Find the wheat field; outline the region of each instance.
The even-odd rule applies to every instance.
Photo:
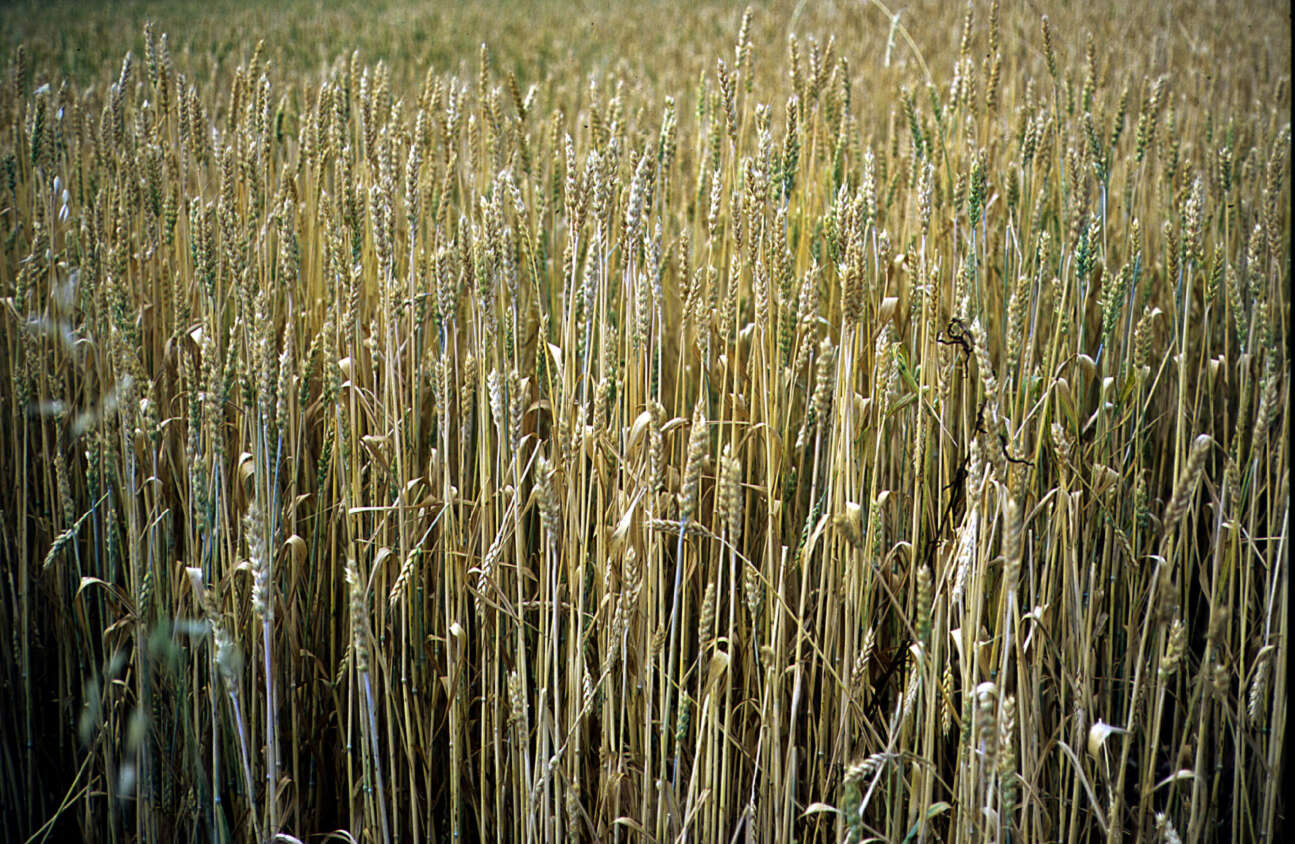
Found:
[[[1177,842],[1274,840],[1283,826],[1288,644],[1291,35],[1289,4],[970,2],[583,3],[239,2],[26,3],[0,7],[0,839],[15,841]]]

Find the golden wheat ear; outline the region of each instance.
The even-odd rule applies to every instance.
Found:
[[[1289,535],[1290,47],[1281,5],[1136,4],[1114,17],[1095,4],[780,4],[605,4],[573,12],[562,0],[483,4],[285,3],[150,4],[147,22],[96,4],[0,4],[0,222],[0,714],[0,840],[221,841],[848,841],[1269,841],[1281,826]]]

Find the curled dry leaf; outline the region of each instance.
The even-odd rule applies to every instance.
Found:
[[[1087,743],[1088,754],[1095,759],[1099,758],[1103,745],[1112,734],[1127,732],[1122,728],[1115,727],[1099,719],[1089,729]]]

